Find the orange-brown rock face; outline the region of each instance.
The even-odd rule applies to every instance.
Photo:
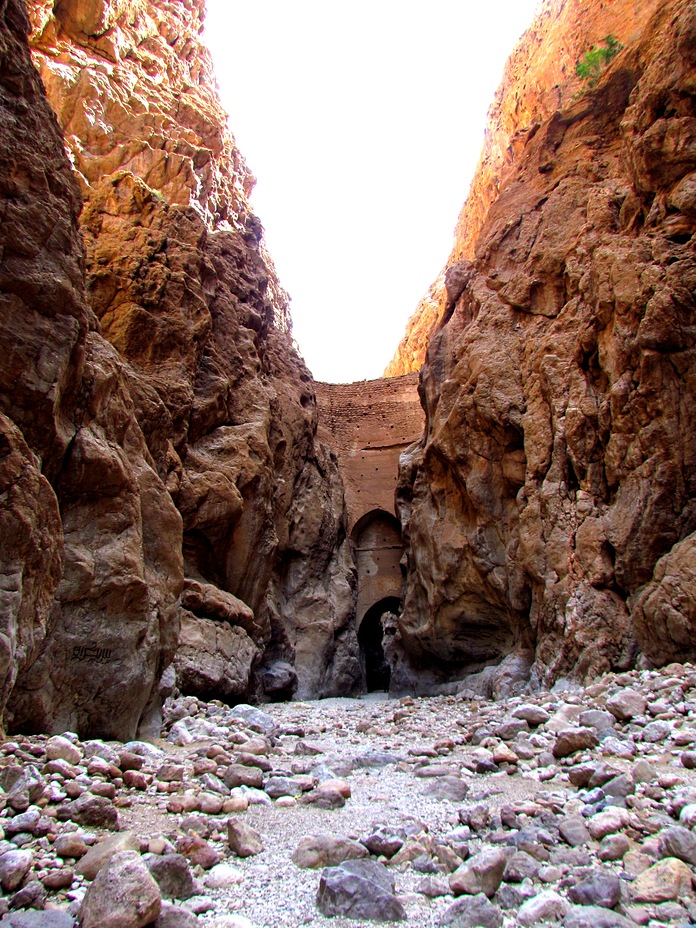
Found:
[[[506,659],[507,681],[531,674],[547,683],[563,675],[582,677],[632,664],[641,653],[657,664],[696,657],[694,528],[694,323],[696,199],[696,17],[692,3],[638,4],[635,18],[621,26],[623,3],[562,4],[559,25],[583,14],[596,29],[587,45],[613,31],[627,46],[604,72],[597,86],[573,99],[563,93],[559,110],[549,88],[536,109],[526,98],[536,87],[503,87],[497,111],[518,107],[534,121],[509,153],[510,162],[491,185],[487,153],[463,216],[458,249],[447,273],[447,311],[430,342],[420,384],[427,417],[426,437],[401,468],[401,504],[409,562],[408,590],[400,626],[404,643],[417,665],[447,665],[451,676]],[[538,81],[548,81],[566,52],[553,46],[553,23],[547,23],[549,69],[542,67]],[[534,29],[531,48],[514,54],[511,67],[542,54]],[[502,166],[501,145],[493,139],[490,163]]]
[[[177,667],[190,690],[239,700],[255,689],[253,672],[277,661],[294,663],[302,693],[335,692],[334,660],[343,668],[341,636],[353,610],[342,489],[334,458],[315,438],[316,408],[311,377],[292,346],[286,300],[263,248],[261,227],[246,201],[253,180],[235,146],[216,96],[208,53],[200,43],[202,1],[30,0],[31,47],[73,166],[71,174],[58,131],[23,43],[24,15],[17,1],[6,12],[8,85],[15,96],[13,130],[0,139],[6,168],[3,273],[2,349],[13,362],[3,368],[2,411],[8,416],[4,485],[13,485],[2,515],[20,540],[6,546],[7,629],[5,698],[19,669],[6,716],[11,726],[130,737],[154,698],[157,679],[174,654],[180,623],[185,631]],[[308,622],[310,613],[322,619],[310,666],[299,662],[288,629]],[[75,177],[85,198],[78,230],[79,197]]]
[[[577,1],[543,0],[536,18],[506,63],[503,80],[489,110],[483,148],[468,197],[458,219],[453,250],[442,273],[433,284],[409,321],[406,332],[384,376],[395,376],[421,369],[429,341],[437,325],[452,308],[452,283],[446,286],[446,278],[456,273],[456,263],[463,259],[470,260],[474,257],[477,241],[490,207],[506,184],[520,154],[543,120],[572,103],[574,96],[582,90],[582,82],[575,74],[576,62],[594,45],[601,44],[606,35],[613,35],[621,44],[630,45],[641,37],[651,16],[661,7],[660,0],[617,0],[583,3]]]

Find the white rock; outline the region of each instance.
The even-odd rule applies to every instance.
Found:
[[[689,804],[683,807],[679,815],[679,820],[681,824],[688,828],[693,828],[696,824],[696,804]]]
[[[551,889],[540,893],[525,902],[518,910],[517,919],[522,926],[533,926],[546,921],[560,921],[570,909],[570,903]]]
[[[243,786],[239,787],[239,788],[248,801],[250,805],[271,805],[274,803],[269,796],[262,790],[256,789],[252,787]]]
[[[141,741],[131,741],[124,744],[124,750],[130,753],[139,755],[151,760],[156,761],[160,760],[164,754],[163,750],[150,743]]]
[[[46,754],[49,761],[61,759],[72,765],[78,765],[82,757],[82,752],[72,743],[67,738],[57,735],[48,739],[46,746]]]
[[[211,889],[221,889],[228,888],[241,883],[244,881],[244,874],[237,868],[228,864],[221,863],[216,865],[206,874],[205,881],[205,885]]]

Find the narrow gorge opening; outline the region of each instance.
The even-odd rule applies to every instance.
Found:
[[[396,518],[384,510],[375,510],[365,515],[356,525],[353,531],[353,551],[357,574],[357,608],[356,617],[361,669],[368,692],[379,691],[389,692],[391,669],[385,653],[384,640],[386,629],[386,617],[400,613],[402,579],[400,565],[403,549],[400,525]]]

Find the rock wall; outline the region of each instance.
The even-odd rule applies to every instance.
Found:
[[[181,520],[155,469],[136,418],[124,368],[115,350],[97,334],[97,321],[85,301],[84,252],[77,222],[81,199],[63,150],[62,139],[26,46],[27,19],[22,4],[9,0],[1,10],[2,139],[0,194],[3,210],[0,289],[0,350],[5,360],[1,368],[0,399],[2,406],[2,706],[10,723],[34,729],[54,726],[115,734],[135,731],[164,663],[171,659],[177,634],[175,602],[181,585]],[[48,656],[49,665],[44,672],[37,671]]]
[[[489,137],[448,272],[446,309],[430,341],[420,387],[427,418],[426,437],[403,464],[400,482],[400,506],[408,557],[408,588],[399,630],[413,665],[451,679],[499,663],[508,693],[530,677],[548,683],[565,676],[584,678],[643,660],[657,664],[696,657],[694,474],[694,312],[696,200],[696,12],[684,0],[636,5],[633,18],[618,2],[548,4],[507,70],[508,79],[522,62],[527,87],[503,83],[495,112],[520,111],[506,133],[516,141],[503,157],[500,138]],[[591,27],[586,45],[613,31],[625,44],[595,87],[571,97],[563,85],[548,89],[556,67],[579,56],[576,45],[555,47],[556,24],[565,43],[568,24],[585,18]],[[530,80],[540,54],[553,66]],[[547,89],[533,105],[535,86]]]
[[[185,631],[176,664],[182,683],[192,691],[234,699],[247,698],[261,675],[278,659],[291,664],[290,690],[298,684],[306,695],[343,688],[342,636],[353,615],[352,569],[336,458],[315,439],[317,416],[312,378],[293,348],[287,306],[247,199],[253,180],[235,144],[218,101],[208,53],[201,44],[202,1],[30,0],[31,44],[53,117],[23,38],[29,27],[19,0],[9,0],[2,6],[6,128],[0,135],[3,211],[1,338],[5,357],[0,388],[6,451],[3,461],[3,688],[8,726],[28,730],[77,730],[82,734],[129,738],[156,704],[157,680],[174,655],[181,622]],[[310,615],[320,618],[309,655],[300,641]]]
[[[467,199],[457,222],[453,249],[445,267],[416,309],[392,360],[385,370],[385,376],[396,376],[421,369],[429,341],[438,324],[453,307],[453,295],[458,288],[456,263],[463,259],[472,260],[479,235],[491,205],[505,186],[529,138],[538,131],[541,122],[572,103],[576,94],[582,92],[582,82],[575,74],[576,63],[593,45],[601,45],[605,36],[612,35],[625,46],[635,43],[643,34],[651,17],[660,7],[660,0],[613,0],[582,3],[577,0],[542,0],[537,15],[506,63],[503,79],[489,110],[482,151]]]

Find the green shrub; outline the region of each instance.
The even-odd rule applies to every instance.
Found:
[[[587,82],[590,88],[594,87],[608,64],[624,46],[612,35],[608,35],[603,39],[604,46],[593,46],[576,64],[576,75],[581,79]]]

